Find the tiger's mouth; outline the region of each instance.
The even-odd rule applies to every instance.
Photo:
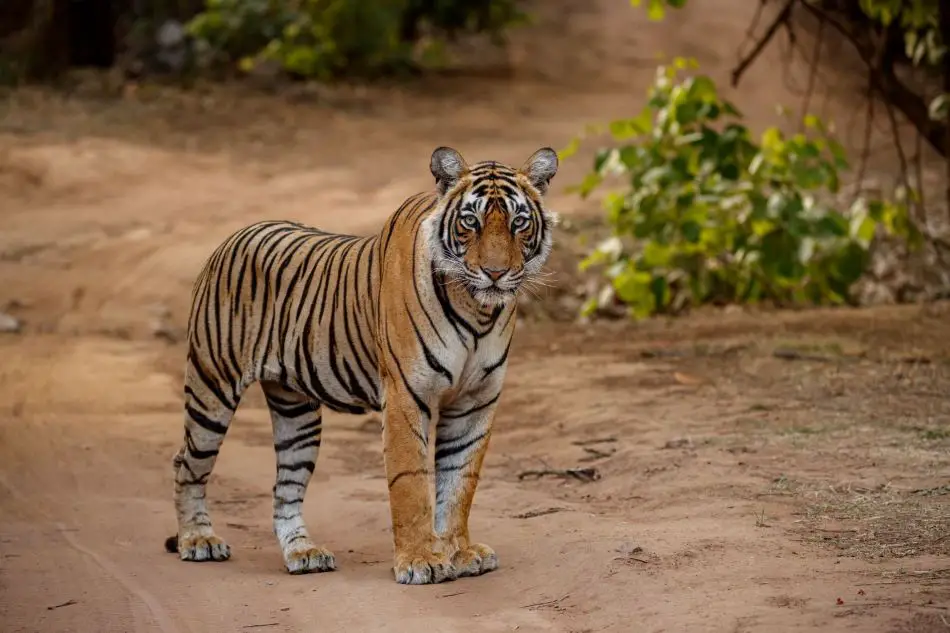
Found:
[[[521,285],[520,280],[516,281],[508,279],[504,279],[496,281],[488,281],[484,279],[469,276],[466,284],[468,287],[469,291],[476,300],[483,305],[494,306],[504,305],[515,298]]]
[[[515,298],[517,294],[517,288],[505,289],[507,288],[501,288],[496,285],[486,288],[475,288],[471,289],[473,297],[481,304],[492,307],[506,304]]]

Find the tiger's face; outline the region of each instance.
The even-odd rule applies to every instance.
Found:
[[[449,279],[464,286],[480,304],[488,306],[503,305],[515,297],[520,287],[539,273],[551,250],[553,229],[558,217],[544,207],[543,197],[558,167],[557,154],[550,148],[539,149],[517,170],[499,163],[487,161],[468,166],[459,153],[450,148],[440,147],[432,155],[431,168],[441,200],[437,211],[427,220],[431,252],[437,269]]]

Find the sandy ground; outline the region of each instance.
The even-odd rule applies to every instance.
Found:
[[[338,572],[293,578],[285,573],[269,521],[274,465],[268,418],[256,388],[240,407],[208,490],[216,526],[233,548],[233,560],[223,564],[184,564],[161,548],[174,526],[170,461],[181,436],[182,335],[192,280],[211,249],[231,230],[258,219],[282,217],[354,232],[373,231],[406,195],[430,186],[427,160],[436,144],[453,144],[468,156],[518,162],[543,143],[563,147],[584,124],[631,111],[652,74],[653,52],[695,54],[709,71],[724,81],[756,4],[709,0],[677,22],[650,26],[624,2],[546,3],[539,24],[513,40],[511,78],[431,79],[408,88],[379,88],[277,97],[224,88],[186,93],[144,87],[121,98],[83,93],[67,99],[34,89],[17,92],[6,102],[0,123],[0,309],[23,320],[23,332],[0,336],[0,630],[37,632],[440,631],[791,631],[934,632],[950,630],[950,311],[946,304],[857,310],[774,313],[714,312],[672,322],[576,324],[525,318],[518,331],[504,396],[473,513],[473,533],[499,551],[501,568],[487,576],[427,587],[403,587],[392,582],[388,507],[376,420],[328,415],[323,450],[305,508],[313,534],[338,555]],[[775,103],[794,99],[773,61],[755,70],[735,97],[754,122],[768,122]],[[569,217],[596,212],[596,205],[556,190],[551,204]],[[576,182],[587,166],[591,147],[557,176],[561,186]],[[827,110],[853,111],[846,87],[819,100]],[[576,246],[577,235],[560,233],[558,262]],[[594,481],[555,474],[566,468],[594,468]]]

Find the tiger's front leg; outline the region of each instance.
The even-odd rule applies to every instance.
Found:
[[[470,542],[468,520],[483,461],[488,446],[498,396],[488,397],[483,395],[466,401],[461,410],[447,409],[441,413],[437,429],[435,460],[436,476],[436,505],[434,521],[435,532],[442,544],[442,548],[450,554],[457,576],[475,576],[494,570],[498,565],[497,556],[492,548],[483,544]]]
[[[394,570],[396,581],[401,584],[430,584],[454,579],[455,574],[448,556],[435,550],[436,540],[433,529],[429,482],[427,434],[431,412],[424,404],[417,401],[405,385],[387,384],[383,431],[384,457],[389,493],[394,544]]]

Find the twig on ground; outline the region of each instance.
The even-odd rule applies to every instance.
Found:
[[[543,516],[568,510],[567,508],[561,507],[551,507],[546,509],[533,510],[513,515],[512,518],[523,519],[528,519]]]
[[[664,443],[661,449],[674,449],[681,448],[690,447],[694,444],[690,438],[675,438]]]
[[[53,610],[64,607],[73,605],[78,604],[78,600],[70,599],[65,602],[51,606],[47,606],[47,610]]]
[[[255,624],[245,625],[241,627],[245,629],[260,628],[278,626],[280,622],[271,622],[267,623]]]
[[[844,534],[849,533],[857,533],[857,529],[834,529],[816,528],[816,531],[820,532],[836,534],[840,533]]]
[[[587,462],[612,456],[617,450],[612,450],[608,452],[585,446],[581,448],[588,454],[578,461]]]
[[[594,467],[576,467],[578,468],[556,469],[530,470],[524,471],[518,474],[518,479],[522,480],[530,478],[537,479],[546,476],[552,476],[569,479],[573,478],[583,482],[591,482],[600,479],[600,473]]]
[[[467,592],[463,591],[459,591],[457,592],[449,593],[441,595],[438,595],[437,598],[446,598],[465,594]]]
[[[614,443],[618,441],[616,437],[610,436],[611,437],[595,438],[583,440],[579,440],[571,441],[572,445],[581,446],[585,446],[593,444],[606,443]]]
[[[645,564],[652,564],[652,561],[632,556],[627,556],[623,557],[616,557],[612,560],[626,562],[633,561]]]
[[[899,359],[899,362],[907,364],[912,364],[929,365],[933,362],[931,358],[923,356],[907,356]]]
[[[773,351],[773,356],[784,360],[797,360],[823,362],[831,362],[833,359],[829,357],[815,354],[809,354],[788,348],[778,348]]]
[[[640,357],[649,359],[658,358],[681,358],[689,355],[688,351],[676,349],[653,348],[651,349],[644,349],[639,352]]]
[[[548,606],[555,606],[570,596],[570,594],[566,594],[560,598],[553,599],[530,604],[521,606],[521,608],[531,609],[532,608],[538,608]]]

